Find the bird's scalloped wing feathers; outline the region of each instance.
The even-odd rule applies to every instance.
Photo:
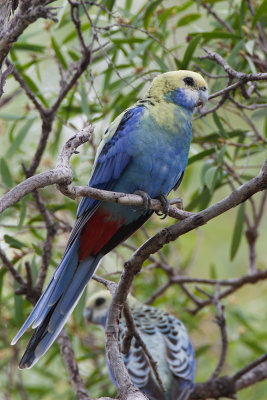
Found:
[[[142,348],[137,342],[135,338],[132,338],[131,346],[128,354],[122,354],[122,358],[128,371],[133,384],[140,388],[144,387],[147,383],[149,378],[150,372],[150,366],[144,353]],[[120,344],[121,344],[126,331],[126,324],[123,320],[120,325]]]
[[[135,135],[135,130],[142,115],[144,110],[144,106],[136,106],[129,109],[115,120],[105,134],[102,143],[100,144],[95,163],[92,176],[88,184],[88,186],[104,190],[112,190],[112,189],[131,160],[132,155],[128,145],[131,135]],[[71,246],[75,239],[91,216],[101,203],[101,201],[90,198],[84,197],[81,201],[78,208],[76,221],[71,233],[67,246],[67,250]]]
[[[180,378],[194,382],[195,358],[193,347],[189,339],[186,329],[182,323],[182,322],[177,319],[173,316],[166,313],[162,313],[161,317],[157,324],[157,328],[159,329],[163,336],[165,341],[169,366],[172,372],[176,377]]]

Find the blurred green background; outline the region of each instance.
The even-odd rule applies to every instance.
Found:
[[[157,1],[107,0],[94,3],[87,2],[86,7],[97,30],[98,39],[94,41],[95,52],[92,62],[63,100],[58,110],[38,172],[53,168],[61,145],[89,121],[95,126],[95,133],[91,143],[84,145],[71,160],[75,184],[84,185],[88,182],[97,144],[110,121],[144,94],[151,80],[156,74],[176,69],[196,69],[196,64],[210,75],[224,75],[223,69],[214,62],[198,58],[204,55],[203,46],[221,54],[230,65],[238,71],[249,73],[266,71],[267,56],[260,45],[259,22],[265,34],[267,25],[267,1],[252,1],[256,12],[251,12],[248,1],[179,1]],[[257,175],[266,155],[266,143],[258,137],[267,138],[266,109],[243,110],[228,99],[218,110],[201,118],[197,113],[193,126],[193,141],[191,146],[189,164],[183,182],[178,191],[186,210],[196,212],[225,197],[236,187]],[[18,371],[17,365],[30,336],[26,334],[15,347],[8,345],[33,306],[21,296],[13,295],[17,285],[3,266],[0,270],[0,391],[2,399],[70,399],[75,397],[56,343],[31,370]],[[253,223],[253,209],[248,201],[244,210],[237,207],[163,248],[162,253],[175,270],[191,277],[199,277],[224,279],[246,275],[249,269],[248,247],[245,235],[248,219]],[[14,45],[8,56],[42,105],[48,108],[55,101],[68,68],[82,56],[68,1],[59,0],[51,4],[57,7],[58,22],[40,20],[29,26]],[[37,110],[11,75],[7,81],[0,109],[0,152],[1,194],[25,179],[22,164],[29,166],[39,141],[41,129],[41,121]],[[229,344],[226,362],[221,374],[230,375],[264,353],[267,345],[266,326],[266,281],[251,285],[247,285],[222,301],[225,306]],[[31,195],[1,214],[0,227],[0,243],[15,267],[25,277],[25,261],[29,262],[33,276],[37,277],[46,233],[44,222]],[[179,285],[173,285],[151,304],[166,310],[181,319],[187,327],[197,354],[196,381],[202,382],[208,379],[216,366],[221,348],[219,329],[214,321],[216,308],[210,305],[193,315],[187,310],[195,307]],[[82,315],[84,300],[83,296],[66,328],[71,337],[81,374],[92,398],[115,395],[116,390],[109,380],[104,355],[104,333],[93,325],[89,332],[85,327]],[[40,191],[43,201],[59,224],[46,284],[60,260],[76,212],[77,202],[63,196],[52,186]],[[132,293],[144,302],[169,279],[161,268],[150,268],[148,261],[136,279]],[[104,259],[98,271],[100,275],[117,281],[124,263],[133,252],[122,245]],[[155,215],[127,243],[137,247],[161,228],[175,222],[172,218],[162,220]],[[266,212],[259,227],[256,248],[258,269],[265,269],[267,265],[266,230]],[[249,99],[245,99],[239,89],[235,94],[235,100],[247,105],[267,102],[267,92],[265,83],[260,81]],[[238,399],[266,400],[267,382],[262,382],[237,394]],[[84,9],[79,7],[82,33],[85,41],[88,45],[92,38],[92,30]],[[216,78],[206,76],[211,94],[226,87],[227,78]],[[212,15],[203,4],[209,7],[227,23],[228,28]],[[88,289],[90,293],[103,288],[92,280]],[[202,300],[205,296],[198,292],[193,283],[187,287]],[[262,192],[254,197],[255,207],[259,207],[262,197]],[[208,104],[209,109],[216,105],[221,97],[217,97]],[[200,284],[203,290],[213,293],[215,288]]]

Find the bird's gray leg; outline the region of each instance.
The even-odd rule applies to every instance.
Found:
[[[164,212],[159,211],[155,211],[158,216],[161,216],[161,219],[165,219],[168,216],[170,205],[166,195],[162,194],[161,194],[156,198],[160,201],[163,211]]]
[[[143,198],[143,203],[142,208],[144,208],[146,212],[147,211],[148,211],[150,207],[151,203],[151,197],[145,192],[141,190],[138,190],[133,193],[137,195],[138,195]],[[132,209],[135,210],[135,208]]]

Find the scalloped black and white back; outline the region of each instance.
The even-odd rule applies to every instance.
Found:
[[[133,339],[129,353],[123,356],[124,361],[133,383],[147,394],[151,400],[186,400],[189,396],[194,386],[194,381],[195,359],[193,347],[190,341],[185,327],[178,319],[168,313],[150,306],[139,305],[133,309],[131,307],[134,320],[142,338],[154,360],[158,361],[158,370],[163,383],[166,389],[165,393],[161,393],[146,356],[140,345]],[[126,328],[126,323],[122,319],[120,337],[122,341]]]

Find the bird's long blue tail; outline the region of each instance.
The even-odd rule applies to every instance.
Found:
[[[17,342],[29,326],[33,324],[34,333],[28,345],[19,365],[20,369],[32,367],[44,353],[48,350],[59,334],[81,296],[86,285],[96,269],[102,255],[93,256],[89,256],[85,261],[78,261],[78,251],[79,243],[75,242],[70,248],[64,256],[61,262],[52,277],[46,289],[40,298],[32,312],[11,343],[13,345]]]

